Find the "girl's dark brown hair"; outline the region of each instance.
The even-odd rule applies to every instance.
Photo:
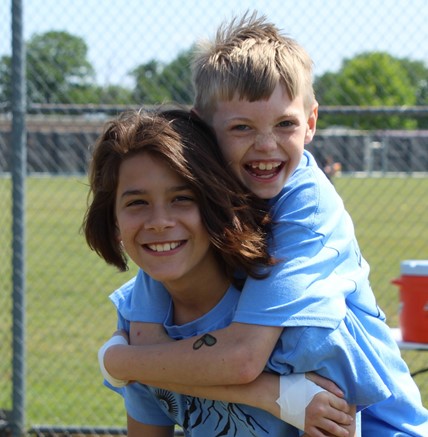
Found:
[[[88,245],[108,263],[123,271],[127,269],[127,258],[117,236],[115,204],[119,170],[121,163],[128,158],[140,153],[148,153],[168,163],[172,170],[184,179],[194,193],[203,222],[208,232],[218,260],[223,266],[229,278],[234,281],[233,274],[240,271],[257,278],[265,277],[267,273],[262,273],[261,266],[269,266],[274,263],[267,251],[265,227],[268,221],[264,202],[252,195],[232,173],[224,159],[211,128],[193,113],[179,108],[153,112],[127,112],[107,124],[104,131],[95,144],[89,170],[89,179],[90,187],[88,207],[84,218],[83,229]]]

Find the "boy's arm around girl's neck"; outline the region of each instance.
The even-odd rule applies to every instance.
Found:
[[[194,343],[202,336],[176,341],[169,340],[161,325],[140,323],[131,327],[131,343],[145,344],[142,347],[114,346],[107,351],[105,357],[105,365],[110,374],[117,379],[138,381],[142,383],[156,386],[162,383],[169,383],[206,386],[218,385],[245,384],[254,380],[261,374],[269,358],[282,331],[281,327],[271,327],[238,323],[233,323],[227,327],[210,333],[216,340],[215,344],[209,346],[205,344],[197,349],[193,348]]]

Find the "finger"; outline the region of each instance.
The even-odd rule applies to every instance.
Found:
[[[313,372],[309,372],[305,374],[305,377],[326,390],[331,393],[335,394],[337,396],[342,398],[344,395],[343,391],[332,381],[321,376]]]
[[[348,425],[353,422],[354,411],[354,407],[349,405],[345,400],[341,399],[330,393],[327,392],[317,393],[311,403],[312,410],[311,415],[314,417],[323,417],[336,422]],[[324,399],[323,403],[316,402],[321,400],[323,397]]]
[[[349,437],[350,434],[348,428],[339,425],[333,422],[326,419],[325,421],[321,423],[319,427],[313,427],[304,430],[312,437],[325,437],[329,436],[342,437]]]
[[[128,342],[129,344],[129,339],[128,334],[125,330],[121,329],[117,330],[113,333],[112,338],[113,336],[117,336],[119,335],[125,338]]]
[[[346,413],[336,410],[332,410],[326,417],[333,422],[334,422],[340,425],[348,426],[352,424],[354,420],[352,416]]]
[[[329,402],[332,408],[342,412],[345,413],[351,413],[352,409],[350,405],[343,399],[341,399],[333,395],[329,395]]]

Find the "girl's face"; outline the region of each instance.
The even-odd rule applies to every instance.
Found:
[[[142,153],[126,160],[120,165],[115,208],[118,232],[118,237],[122,242],[125,250],[131,259],[151,277],[164,283],[167,287],[186,282],[190,277],[194,281],[196,276],[203,275],[214,261],[208,234],[202,222],[200,212],[193,193],[185,181],[174,172],[163,160],[146,153]]]

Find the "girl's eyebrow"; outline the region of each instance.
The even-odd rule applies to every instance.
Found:
[[[148,191],[143,189],[128,189],[130,190],[125,190],[120,196],[120,198],[124,198],[130,196],[135,196],[144,195],[148,193]],[[184,191],[191,190],[190,186],[186,184],[182,184],[184,185],[175,186],[168,189],[167,192],[175,193],[176,192],[180,192]]]
[[[120,198],[123,198],[129,196],[133,196],[146,194],[147,192],[146,190],[134,189],[128,189],[130,190],[125,190],[120,196]]]

